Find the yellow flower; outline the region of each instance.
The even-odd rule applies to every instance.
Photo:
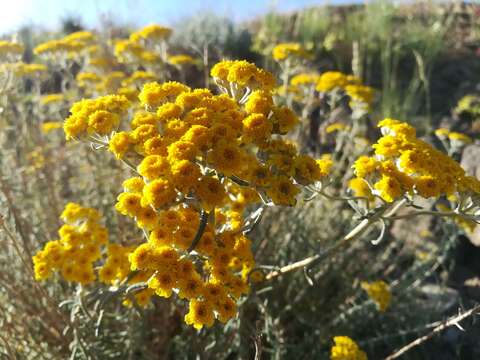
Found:
[[[162,122],[166,122],[171,119],[174,118],[178,118],[181,116],[182,112],[182,107],[174,103],[167,102],[159,107],[158,108],[156,114],[158,118],[158,120]]]
[[[177,119],[170,119],[164,126],[164,134],[165,138],[178,139],[184,135],[189,128],[189,124],[184,121]]]
[[[156,107],[169,100],[173,100],[182,93],[190,91],[189,87],[180,83],[174,81],[170,81],[162,84],[156,82],[152,82],[145,84],[142,90],[139,95],[139,99],[141,103],[141,105],[153,107]]]
[[[355,342],[350,338],[346,336],[337,336],[333,338],[335,345],[331,348],[331,352],[330,359],[333,360],[367,360],[367,356],[365,352],[361,350]]]
[[[145,243],[140,245],[128,256],[131,267],[131,270],[146,270],[150,268],[154,265],[154,249],[149,243]]]
[[[76,79],[80,87],[87,87],[87,86],[101,82],[101,77],[94,73],[88,72],[82,72],[77,74]]]
[[[374,89],[368,86],[360,85],[346,85],[345,90],[346,94],[352,99],[353,104],[357,103],[361,103],[366,104],[368,109],[373,102],[374,98]]]
[[[181,140],[193,143],[200,151],[205,152],[208,150],[212,138],[210,130],[206,127],[201,125],[192,125],[186,132],[182,137]]]
[[[171,297],[173,291],[172,290],[176,285],[176,280],[173,273],[166,271],[161,271],[154,275],[148,282],[148,287],[154,290],[156,295],[167,298]]]
[[[295,175],[294,176],[296,181],[301,184],[306,185],[310,184],[321,179],[326,174],[322,174],[322,171],[318,163],[314,159],[309,156],[305,155],[300,155],[295,159],[294,166]]]
[[[368,184],[363,178],[354,178],[349,181],[349,187],[353,192],[355,197],[364,197],[368,199],[369,200],[373,200],[374,197]]]
[[[180,160],[188,160],[192,161],[196,157],[197,149],[194,143],[187,141],[180,140],[173,143],[168,146],[168,158],[170,162],[174,162]]]
[[[260,164],[256,164],[256,166],[250,167],[247,177],[248,180],[252,185],[260,187],[265,187],[270,181],[272,177],[271,173],[267,167]]]
[[[112,264],[106,263],[100,268],[99,273],[99,280],[103,282],[108,284],[113,282],[116,278],[117,273],[116,269]]]
[[[202,107],[202,103],[213,96],[209,89],[196,89],[190,92],[183,92],[176,98],[175,103],[179,106],[185,111],[189,111],[196,107]]]
[[[206,210],[210,210],[214,208],[223,204],[226,197],[226,193],[224,188],[222,184],[215,178],[209,176],[205,176],[196,184],[195,189],[196,193]]]
[[[271,115],[271,120],[273,124],[273,132],[280,134],[285,134],[292,130],[299,122],[299,120],[295,113],[288,107],[282,106],[284,107],[274,107],[272,117]]]
[[[372,157],[364,156],[360,156],[355,162],[353,166],[352,166],[354,170],[356,176],[363,178],[372,173],[376,170],[379,164],[377,160]]]
[[[196,329],[200,329],[204,326],[211,327],[215,320],[212,303],[200,300],[191,300],[189,306],[189,312],[185,316],[185,322],[190,325],[194,326]]]
[[[174,184],[177,189],[187,194],[191,188],[195,186],[196,183],[201,176],[201,172],[199,166],[193,162],[186,160],[180,160],[173,163],[171,167],[171,171],[170,178],[172,184]]]
[[[168,57],[168,62],[173,65],[179,65],[192,64],[195,62],[193,58],[191,56],[187,55],[173,55]]]
[[[226,175],[231,175],[240,169],[242,161],[242,152],[236,144],[225,141],[218,141],[212,149],[208,154],[207,160],[210,164],[221,172]]]
[[[468,136],[464,134],[457,132],[451,132],[448,134],[448,138],[453,142],[453,141],[464,144],[468,144],[472,142],[472,139]]]
[[[134,130],[130,133],[130,137],[134,143],[139,144],[143,144],[148,140],[151,138],[158,136],[159,134],[157,126],[149,124],[145,124],[139,126]]]
[[[295,56],[304,58],[309,56],[308,54],[299,43],[282,43],[277,45],[273,48],[272,53],[273,58],[277,61],[281,61],[285,60],[291,56]]]
[[[336,71],[329,71],[321,74],[316,86],[316,90],[322,92],[329,92],[336,89],[343,89],[347,83],[347,79],[346,75],[340,72]]]
[[[301,73],[296,75],[291,78],[290,83],[293,86],[304,86],[313,85],[317,83],[319,79],[319,74],[315,73]]]
[[[16,56],[20,55],[24,52],[24,48],[23,45],[16,43],[3,40],[0,40],[0,55],[5,57],[10,56]]]
[[[387,283],[381,280],[370,283],[364,282],[361,283],[361,287],[366,291],[368,295],[377,305],[380,311],[383,312],[389,307],[391,300],[391,295],[390,288]]]
[[[140,112],[136,112],[130,124],[131,128],[135,129],[142,125],[152,125],[156,126],[159,122],[159,118],[154,114],[148,112],[138,111]]]
[[[436,197],[440,196],[441,188],[439,180],[430,175],[423,175],[416,178],[415,184],[415,188],[419,195],[425,198]]]
[[[173,242],[173,237],[172,233],[163,227],[157,227],[151,231],[148,241],[151,245],[155,247],[166,246],[170,246]]]
[[[258,69],[254,64],[242,60],[240,61],[223,61],[215,64],[211,70],[212,77],[217,81],[225,84],[229,82],[238,84],[241,87],[260,88],[267,91],[272,90],[275,85],[275,80],[272,74],[262,69]]]
[[[272,179],[271,187],[267,189],[267,194],[272,200],[276,205],[285,205],[292,206],[296,204],[296,196],[300,191],[292,182],[288,177],[284,176],[279,176]]]
[[[110,151],[115,155],[117,159],[121,159],[130,148],[131,143],[131,139],[129,133],[125,132],[119,132],[114,134],[111,138],[109,142],[109,151]]]
[[[391,135],[387,135],[379,139],[376,144],[372,145],[372,148],[375,149],[375,154],[380,155],[386,157],[395,157],[399,155],[403,145],[403,139],[396,136]]]
[[[50,121],[48,122],[44,122],[42,125],[42,132],[45,134],[57,129],[62,128],[62,123],[60,122],[54,121]]]
[[[327,126],[325,130],[327,134],[332,133],[338,131],[342,131],[348,129],[347,125],[346,125],[342,123],[333,123],[328,126]]]
[[[322,177],[329,175],[333,166],[333,162],[331,159],[329,154],[323,154],[321,158],[316,160],[316,162],[319,167],[322,174]]]
[[[170,167],[169,163],[165,157],[158,155],[149,155],[143,159],[141,163],[138,165],[137,169],[138,173],[147,179],[150,180],[156,179],[160,177],[168,175],[170,171]]]
[[[444,140],[442,139],[447,139],[450,132],[447,128],[439,128],[435,130],[435,134],[438,138]]]
[[[87,129],[88,125],[86,119],[83,118],[79,116],[72,115],[66,119],[63,125],[63,127],[67,140],[74,138],[80,135]]]
[[[40,99],[40,103],[43,105],[48,105],[52,103],[62,102],[65,98],[66,97],[62,94],[47,94],[49,95],[45,95]]]
[[[97,133],[101,135],[106,135],[110,133],[119,123],[119,117],[115,114],[108,111],[102,110],[98,110],[91,114],[88,118],[88,131]]]
[[[156,135],[146,140],[143,145],[143,149],[144,155],[148,156],[149,155],[156,155],[167,156],[168,152],[167,151],[167,147],[168,141],[165,137],[158,135]]]
[[[198,297],[203,294],[205,284],[204,283],[199,275],[190,276],[183,278],[178,281],[178,287],[179,291],[178,296],[182,299],[194,299]]]
[[[251,142],[260,143],[265,140],[269,137],[272,131],[272,125],[268,119],[262,114],[255,113],[246,117],[243,121],[243,129],[244,139]]]
[[[380,180],[374,184],[374,188],[379,191],[379,195],[387,202],[392,202],[397,199],[403,194],[400,182],[396,178],[389,176],[382,176],[381,180]]]
[[[174,201],[177,194],[174,189],[170,182],[164,179],[156,179],[146,185],[143,189],[142,206],[152,205],[154,208],[158,209]]]
[[[141,195],[137,193],[124,192],[118,196],[117,202],[115,206],[116,210],[120,212],[121,214],[131,216],[129,217],[134,217],[140,212],[142,207],[141,204]]]
[[[245,105],[245,109],[248,114],[260,113],[266,116],[269,114],[273,105],[273,101],[271,93],[261,90],[257,90],[251,93]]]
[[[215,310],[217,311],[218,315],[218,320],[223,323],[225,323],[231,319],[234,318],[237,312],[237,307],[235,301],[225,296],[216,299],[215,304]]]
[[[172,33],[172,29],[167,27],[156,24],[147,25],[147,26],[135,32],[130,35],[130,40],[135,42],[139,42],[141,40],[153,40],[155,41],[168,39]]]
[[[150,206],[148,207],[143,207],[139,209],[139,210],[136,214],[137,225],[141,228],[152,229],[158,224],[158,217],[155,211]]]

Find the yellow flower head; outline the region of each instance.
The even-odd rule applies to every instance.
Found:
[[[272,55],[275,61],[283,61],[293,56],[295,57],[304,58],[308,57],[308,54],[304,48],[298,43],[282,43],[275,46],[272,51]]]
[[[193,64],[196,62],[195,61],[191,56],[187,55],[173,55],[168,57],[168,62],[173,65],[182,65]]]
[[[333,338],[334,342],[334,346],[331,348],[331,352],[330,359],[333,360],[367,360],[367,356],[365,352],[361,350],[355,342],[350,338],[346,336],[337,336]]]
[[[341,72],[335,71],[329,71],[321,74],[316,86],[316,90],[322,92],[328,92],[337,89],[343,89],[347,83],[347,76]]]
[[[262,69],[257,68],[254,64],[241,60],[243,61],[222,61],[213,66],[211,73],[212,77],[218,82],[225,85],[228,83],[235,83],[242,87],[249,87],[253,89],[259,88],[270,92],[275,87],[275,80],[272,74]]]
[[[377,305],[380,311],[384,313],[390,304],[391,300],[391,296],[390,288],[387,283],[381,280],[370,283],[364,282],[361,283],[361,287],[366,291],[368,295]]]
[[[130,40],[135,42],[139,42],[141,40],[151,40],[153,41],[166,40],[170,37],[172,33],[172,29],[167,27],[156,24],[147,25],[147,26],[135,32],[130,35]]]
[[[145,84],[142,90],[139,95],[140,103],[145,106],[156,107],[167,101],[171,100],[175,100],[176,97],[182,93],[187,92],[191,89],[189,87],[177,82],[172,81],[161,84],[154,82]]]
[[[200,329],[204,326],[210,327],[213,325],[215,318],[214,316],[212,303],[205,301],[193,300],[190,301],[189,312],[185,316],[185,322],[190,325],[194,326],[196,329]]]

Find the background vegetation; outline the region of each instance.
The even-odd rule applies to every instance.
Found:
[[[38,284],[32,277],[31,256],[49,240],[55,238],[63,205],[71,200],[102,211],[111,237],[125,243],[141,236],[113,207],[121,181],[129,171],[105,153],[91,151],[84,143],[65,143],[62,130],[44,134],[39,129],[45,120],[62,121],[68,114],[69,102],[49,110],[38,106],[35,97],[41,94],[62,92],[62,79],[69,75],[59,70],[41,82],[37,89],[29,79],[17,84],[20,89],[14,96],[1,93],[0,122],[0,223],[0,356],[15,359],[167,359],[185,358],[220,359],[255,358],[255,342],[261,343],[262,359],[328,358],[333,335],[349,335],[373,359],[381,359],[409,342],[427,333],[441,321],[480,300],[480,257],[478,228],[473,234],[458,227],[453,221],[428,217],[397,221],[389,226],[386,237],[374,247],[370,240],[377,238],[379,229],[373,228],[355,245],[303,271],[289,273],[266,284],[255,285],[250,295],[242,301],[239,316],[227,324],[198,332],[183,323],[184,306],[156,297],[153,305],[144,309],[124,307],[120,301],[111,300],[100,309],[78,288],[61,280]],[[170,74],[171,79],[184,80],[191,86],[210,86],[209,69],[220,59],[246,59],[273,72],[280,78],[282,70],[271,56],[273,46],[283,42],[300,42],[312,55],[302,68],[321,73],[332,69],[355,75],[377,90],[375,105],[367,120],[371,124],[387,116],[408,121],[429,141],[433,142],[433,130],[441,126],[466,133],[478,142],[480,114],[478,102],[462,110],[457,103],[466,95],[480,96],[480,7],[473,4],[421,2],[403,6],[381,1],[360,6],[316,7],[289,14],[270,13],[260,18],[238,24],[211,14],[196,16],[175,26],[169,49],[172,53],[187,52],[198,61],[195,65]],[[297,208],[270,209],[252,234],[256,261],[273,269],[321,252],[340,238],[353,224],[351,209],[344,203],[318,200]],[[466,331],[453,327],[407,353],[405,359],[479,359],[479,324],[470,319],[462,323]],[[27,28],[14,35],[26,46],[24,62],[39,62],[31,50],[40,42],[65,35],[83,27],[73,19],[65,19],[61,33],[39,34]],[[360,281],[382,279],[391,284],[393,296],[391,307],[384,313],[379,312],[360,286]],[[464,150],[463,165],[478,176],[478,144]],[[130,30],[108,24],[97,32],[106,38],[127,36]],[[308,117],[329,125],[342,115],[331,114],[326,118],[316,110]],[[329,148],[324,143],[313,147],[299,137],[302,148],[315,154]],[[365,136],[375,140],[379,135],[373,125]]]

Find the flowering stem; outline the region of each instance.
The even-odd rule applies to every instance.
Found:
[[[133,164],[128,160],[124,159],[121,159],[121,160],[126,166],[132,170],[132,171],[137,172],[137,170]]]
[[[314,255],[294,263],[285,266],[266,275],[265,279],[270,280],[283,274],[289,272],[313,265],[320,262],[328,256],[336,252],[347,243],[358,238],[368,229],[370,225],[379,220],[385,212],[386,217],[392,216],[397,211],[408,201],[403,199],[394,205],[392,208],[386,207],[370,217],[363,220],[352,230],[339,241],[322,253]]]
[[[209,213],[204,210],[202,210],[200,216],[200,222],[199,227],[195,236],[190,246],[187,250],[188,253],[192,252],[195,248],[200,240],[205,230],[207,223],[209,215]]]
[[[448,217],[461,216],[461,215],[454,212],[448,212],[430,211],[424,210],[426,211],[418,211],[407,214],[395,216],[383,217],[382,215],[382,219],[387,220],[393,220],[410,218],[419,215],[432,215],[442,217]]]

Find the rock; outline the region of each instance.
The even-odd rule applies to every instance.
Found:
[[[461,166],[466,170],[467,174],[475,177],[480,178],[480,144],[473,144],[466,146],[462,153]],[[480,246],[480,227],[478,224],[474,230],[469,236],[470,241],[476,246]]]
[[[466,171],[470,175],[475,177],[480,178],[480,145],[476,144],[472,144],[465,147],[462,154],[461,165]]]

